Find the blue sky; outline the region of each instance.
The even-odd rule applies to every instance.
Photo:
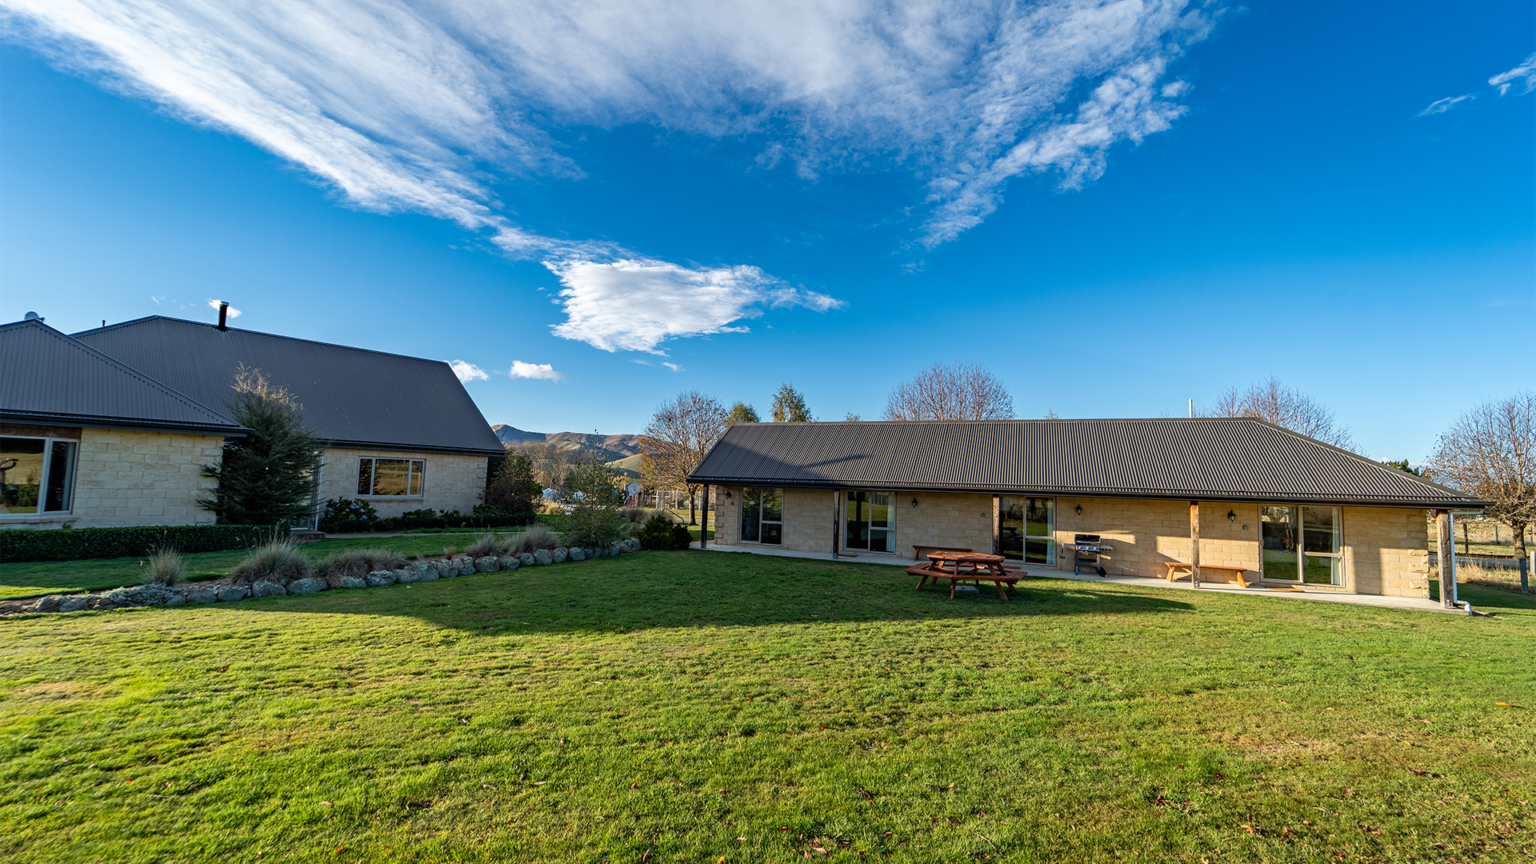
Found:
[[[226,299],[242,312],[236,326],[474,365],[467,387],[490,421],[541,431],[639,432],[658,403],[689,387],[765,410],[780,383],[795,383],[819,419],[878,418],[890,388],[933,362],[978,361],[1006,381],[1021,417],[1175,416],[1270,374],[1329,405],[1368,456],[1419,460],[1460,410],[1534,385],[1528,347],[1536,327],[1536,11],[1531,4],[1078,3],[996,8],[955,3],[864,9],[860,4],[592,2],[577,16],[558,3],[331,4],[323,16],[292,2],[236,13],[181,2],[0,0],[0,321],[34,309],[66,332],[157,313],[212,321],[208,299]]]

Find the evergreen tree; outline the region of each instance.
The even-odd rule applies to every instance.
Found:
[[[222,464],[203,467],[203,475],[218,482],[211,497],[199,499],[199,505],[216,514],[221,523],[232,524],[284,526],[311,513],[312,486],[321,453],[320,442],[304,421],[302,408],[286,390],[271,383],[261,371],[242,366],[237,369],[231,395],[225,403],[231,417],[248,430],[246,437],[229,439],[224,446]]]
[[[786,383],[776,393],[773,401],[772,412],[773,422],[812,422],[813,419],[806,405],[803,395],[790,384]]]
[[[726,418],[726,424],[749,423],[757,423],[761,422],[759,415],[751,405],[738,400],[731,408]]]

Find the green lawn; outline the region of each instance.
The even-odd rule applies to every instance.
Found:
[[[1536,853],[1536,663],[1536,599],[1468,585],[1464,593],[1489,619],[1277,599],[1027,579],[1016,602],[917,591],[899,567],[679,551],[380,588],[216,605],[18,617],[0,621],[0,857],[8,861],[695,861],[886,860],[905,861],[1518,861]]]
[[[22,598],[52,593],[71,593],[112,589],[141,583],[144,558],[119,558],[61,562],[32,562],[0,564],[0,599]],[[453,546],[462,549],[487,532],[453,534],[407,535],[388,537],[356,536],[305,544],[299,548],[315,561],[340,549],[369,547],[393,549],[405,555],[442,554],[446,546]],[[248,554],[248,549],[183,555],[190,572],[188,581],[222,578]],[[506,537],[515,532],[497,531],[497,536]]]

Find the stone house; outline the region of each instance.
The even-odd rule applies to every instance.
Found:
[[[0,465],[9,465],[0,481],[0,527],[91,527],[195,524],[215,521],[195,503],[210,487],[200,468],[220,462],[225,439],[245,434],[223,407],[238,367],[260,369],[271,381],[293,393],[324,446],[313,494],[315,506],[332,497],[363,498],[386,517],[418,509],[470,511],[483,497],[489,458],[505,455],[502,446],[447,363],[250,331],[218,325],[154,316],[68,336],[35,319],[0,326]]]
[[[886,556],[911,560],[920,546],[951,547],[1003,555],[1013,567],[1072,570],[1079,542],[1110,547],[1094,564],[1115,575],[1168,577],[1168,564],[1202,564],[1202,579],[1229,577],[1259,587],[1429,597],[1425,512],[1485,507],[1480,500],[1262,421],[1245,418],[1194,419],[919,422],[779,423],[733,425],[692,474],[689,482],[716,488],[716,545],[794,550],[836,557]]]

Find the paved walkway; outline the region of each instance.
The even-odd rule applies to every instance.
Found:
[[[1103,577],[1030,565],[1025,570],[1032,577],[1133,586],[1165,590],[1215,592],[1246,595],[1274,599],[1315,601],[1465,615],[1465,610],[1449,609],[1430,599],[1315,591],[1270,590],[1261,588],[1245,588],[1225,583],[1203,583],[1197,590],[1188,582],[1170,582],[1159,578],[1115,575]],[[807,552],[759,547],[718,545],[710,544],[708,552],[741,553],[825,561],[834,560],[830,553]],[[906,558],[880,555],[861,555],[855,558],[839,557],[837,561],[852,564],[911,566],[914,562]],[[698,549],[699,545],[696,541],[691,548]]]

